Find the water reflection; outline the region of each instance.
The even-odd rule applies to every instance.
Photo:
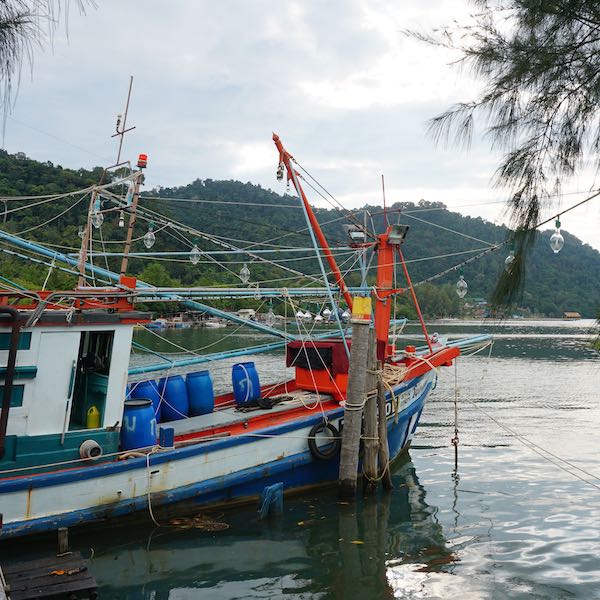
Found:
[[[417,579],[450,569],[457,559],[455,553],[447,544],[442,527],[436,517],[437,508],[427,505],[426,491],[420,483],[412,462],[406,460],[394,473],[394,491],[361,501],[358,505],[339,504],[333,489],[317,496],[286,500],[285,516],[267,521],[259,521],[253,508],[224,514],[223,518],[230,524],[230,530],[213,534],[192,530],[155,530],[146,540],[136,539],[135,531],[128,530],[119,548],[112,546],[109,539],[98,539],[91,571],[102,586],[102,596],[125,599],[191,597],[203,590],[213,598],[268,598],[282,596],[293,598],[389,598],[401,596],[409,574],[416,574]]]

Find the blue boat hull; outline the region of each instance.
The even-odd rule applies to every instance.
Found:
[[[251,467],[219,476],[196,481],[190,484],[150,493],[151,508],[167,507],[181,502],[192,503],[200,508],[254,501],[259,497],[265,486],[282,481],[286,494],[337,481],[339,466],[339,455],[330,460],[316,460],[306,446],[304,450]],[[0,501],[11,501],[11,494],[27,493],[29,498],[39,490],[77,485],[81,486],[110,485],[111,477],[122,477],[126,474],[148,477],[162,468],[176,470],[181,461],[194,459],[197,465],[206,464],[213,452],[245,453],[244,445],[261,443],[251,437],[236,436],[216,441],[154,454],[141,458],[95,466],[84,470],[79,469],[4,481],[0,481]],[[71,510],[50,516],[5,522],[0,532],[0,540],[20,536],[51,531],[61,527],[72,527],[124,516],[139,511],[149,511],[148,494],[139,494],[135,497],[76,510]],[[388,425],[388,442],[392,461],[408,448],[434,380],[423,381],[422,377],[398,388],[408,394],[412,388],[414,397],[395,416],[391,397],[387,401]],[[294,437],[294,432],[305,431],[323,418],[318,414],[263,431],[272,440],[279,438],[284,444],[286,435]],[[343,408],[328,412],[328,419],[338,426],[343,418]]]

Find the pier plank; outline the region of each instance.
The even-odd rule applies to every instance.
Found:
[[[5,579],[9,587],[11,600],[26,600],[34,598],[59,598],[69,594],[82,593],[89,598],[96,598],[97,583],[89,571],[87,561],[83,559],[78,551],[61,556],[46,558],[8,565],[3,568]]]

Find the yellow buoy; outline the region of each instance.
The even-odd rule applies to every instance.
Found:
[[[96,406],[94,405],[89,408],[87,412],[86,423],[86,428],[89,429],[100,428],[100,413]]]

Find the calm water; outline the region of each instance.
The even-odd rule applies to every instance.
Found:
[[[141,599],[252,598],[326,599],[331,598],[463,598],[600,598],[600,357],[590,349],[589,322],[514,322],[493,329],[470,322],[437,322],[431,329],[457,337],[492,329],[497,336],[492,353],[459,359],[457,369],[460,444],[458,476],[454,475],[453,435],[455,382],[455,368],[445,369],[426,409],[409,457],[394,468],[394,491],[350,506],[338,503],[333,489],[286,501],[283,517],[258,522],[255,506],[216,516],[230,528],[216,533],[152,527],[150,521],[102,532],[73,535],[73,545],[87,556],[93,551],[92,571],[101,586],[101,598]],[[212,351],[262,342],[262,338],[228,329],[207,332],[179,331],[165,334],[171,341],[193,349],[213,342]],[[281,378],[285,373],[279,355],[263,355],[257,359],[264,380]],[[211,367],[218,389],[227,388],[229,371]],[[158,339],[145,333],[137,339],[158,349]],[[402,341],[409,342],[418,329],[409,325]],[[18,550],[30,554],[43,549],[27,547]]]

